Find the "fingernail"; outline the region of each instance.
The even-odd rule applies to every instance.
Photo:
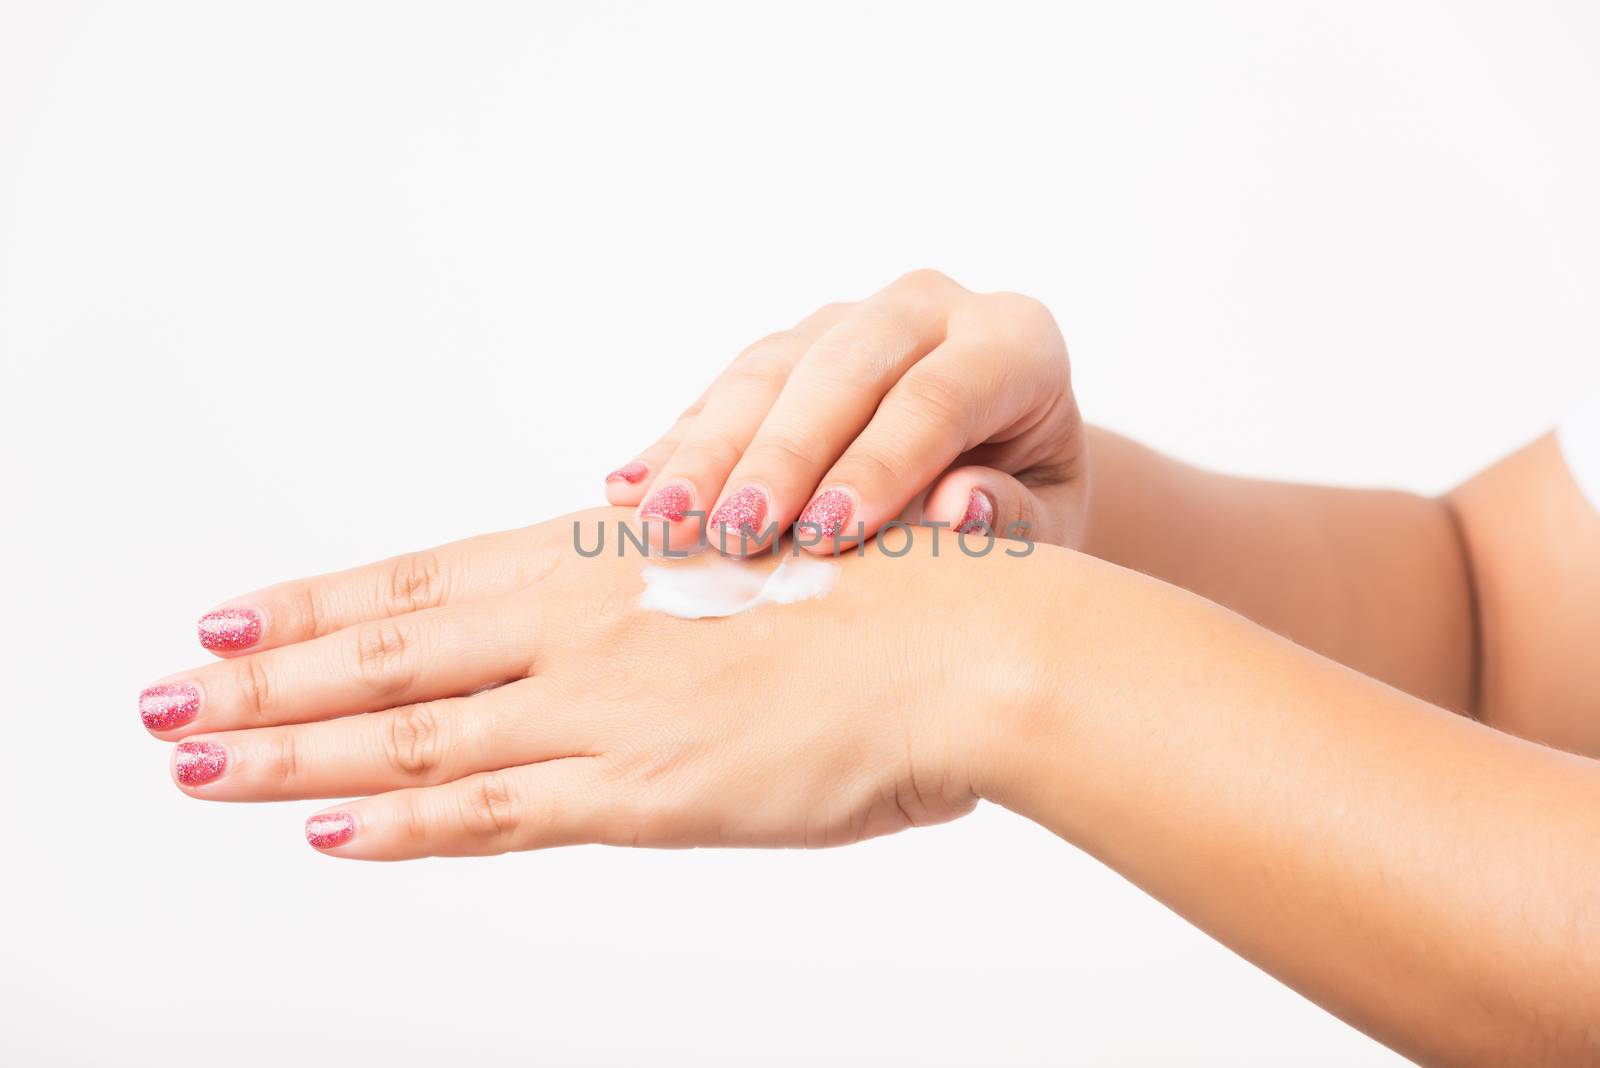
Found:
[[[638,462],[630,462],[615,470],[606,476],[606,482],[616,481],[620,480],[629,484],[636,484],[644,479],[648,473],[648,468],[645,464]]]
[[[354,817],[350,814],[341,812],[314,815],[307,820],[305,826],[305,833],[308,843],[318,849],[326,849],[342,845],[353,838],[356,828]]]
[[[987,494],[980,489],[974,488],[970,492],[966,510],[961,521],[956,528],[958,533],[992,533],[995,513],[994,504]]]
[[[805,524],[820,530],[824,537],[835,537],[842,531],[853,511],[853,501],[848,493],[838,488],[828,490],[814,498],[799,517],[798,524]]]
[[[158,731],[170,730],[188,723],[195,718],[199,710],[201,698],[197,687],[189,683],[161,684],[144,689],[140,694],[139,705],[142,722],[147,729]]]
[[[227,765],[227,752],[220,744],[204,741],[183,741],[176,748],[175,776],[180,783],[189,786],[196,786],[211,782],[223,775]]]
[[[768,510],[767,494],[756,485],[746,485],[725,499],[709,518],[709,524],[714,527],[722,527],[734,533],[747,532],[759,535]]]
[[[638,513],[641,518],[651,517],[664,519],[671,523],[681,521],[693,505],[689,488],[679,483],[658,488],[641,506]]]
[[[261,639],[262,627],[261,616],[253,609],[242,607],[227,607],[207,613],[198,620],[199,643],[208,650],[238,650],[247,648],[257,643]]]

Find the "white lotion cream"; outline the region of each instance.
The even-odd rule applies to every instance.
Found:
[[[641,572],[645,587],[640,596],[639,607],[686,619],[695,619],[731,616],[763,604],[789,604],[827,596],[838,579],[839,562],[805,553],[798,555],[786,554],[776,568],[769,568],[763,560],[746,560],[710,553],[672,565],[646,565]]]

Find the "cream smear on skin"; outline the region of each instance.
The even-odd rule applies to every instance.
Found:
[[[776,568],[768,568],[762,560],[748,561],[713,553],[675,565],[646,565],[641,572],[645,587],[640,596],[639,607],[686,619],[715,618],[735,615],[763,604],[790,604],[826,596],[836,584],[840,563],[806,553],[785,556]]]

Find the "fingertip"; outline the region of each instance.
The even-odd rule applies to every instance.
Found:
[[[221,779],[228,771],[232,762],[227,748],[220,743],[201,739],[188,739],[175,746],[171,758],[171,775],[176,784],[187,792]]]
[[[704,513],[697,505],[698,493],[688,481],[675,481],[653,486],[643,502],[637,508],[635,519],[642,527],[650,549],[670,554],[691,554],[703,548]]]
[[[609,482],[604,485],[604,493],[607,504],[619,507],[636,507],[644,493],[642,487],[630,486],[624,483]]]
[[[819,532],[824,539],[834,539],[847,532],[847,525],[855,512],[857,503],[853,492],[844,487],[833,486],[815,495],[802,512],[796,523],[806,525]]]
[[[925,521],[944,523],[954,529],[970,521],[985,519],[992,524],[1006,495],[1003,483],[1009,477],[996,470],[975,466],[969,466],[950,471],[931,488],[926,497],[924,509]]]
[[[629,506],[637,504],[643,496],[650,471],[649,465],[639,461],[632,461],[612,471],[606,476],[604,489],[608,503],[618,506]]]
[[[725,555],[744,557],[755,555],[766,550],[777,533],[776,528],[769,530],[766,525],[771,506],[771,494],[764,486],[752,482],[727,495],[714,509],[706,521],[707,541]]]
[[[1030,489],[1010,475],[992,468],[972,466],[951,471],[928,493],[924,521],[945,525],[958,534],[985,534],[1010,540],[1055,540],[1049,529],[1039,529],[1042,512],[1039,500]]]
[[[320,852],[332,852],[348,844],[356,837],[359,827],[356,813],[344,810],[316,813],[305,821],[304,832],[307,843]]]
[[[980,485],[975,485],[969,488],[964,512],[955,528],[958,533],[993,533],[996,514],[996,504],[991,494]]]
[[[203,648],[220,657],[228,657],[252,650],[261,644],[267,628],[267,615],[264,609],[247,605],[224,605],[201,616],[196,624],[198,641]]]
[[[141,722],[147,731],[164,740],[174,738],[197,718],[203,703],[203,695],[198,683],[187,680],[156,683],[140,692],[139,707]]]

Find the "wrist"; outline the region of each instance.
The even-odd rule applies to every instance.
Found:
[[[983,569],[983,597],[989,613],[978,630],[985,636],[985,654],[971,680],[973,688],[963,703],[966,771],[975,795],[1027,816],[1038,808],[1031,799],[1065,776],[1065,761],[1056,755],[1071,752],[1077,706],[1094,680],[1081,671],[1073,672],[1068,686],[1064,664],[1092,665],[1095,657],[1082,647],[1084,609],[1092,603],[1095,572],[1106,566],[1073,551],[1040,545],[1027,557],[1008,560],[1002,566]]]
[[[971,731],[971,779],[976,795],[1042,824],[1073,843],[1093,851],[1105,828],[1121,826],[1150,760],[1161,758],[1150,742],[1167,734],[1166,714],[1186,700],[1197,678],[1208,673],[1209,656],[1189,655],[1216,642],[1218,621],[1233,618],[1185,591],[1081,553],[1040,546],[1034,556],[1019,561],[995,600],[1000,616],[990,627],[1001,637],[987,666],[988,691]]]

